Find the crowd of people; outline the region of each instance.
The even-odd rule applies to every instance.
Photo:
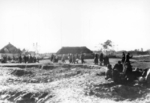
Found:
[[[126,53],[126,55],[123,51],[122,55],[121,60],[117,62],[114,66],[113,68],[109,61],[109,56],[107,55],[102,54],[104,53],[96,54],[94,56],[94,63],[95,65],[106,66],[108,69],[106,73],[106,78],[104,79],[107,79],[112,78],[114,81],[115,82],[134,81],[133,80],[138,78],[140,76],[145,76],[146,72],[146,70],[142,71],[144,72],[139,72],[138,70],[134,71],[132,66],[131,63],[130,59],[133,57],[130,53]],[[63,63],[67,62],[65,61],[68,60],[70,64],[71,63],[76,64],[74,63],[79,63],[79,59],[81,62],[81,63],[85,63],[84,58],[84,54],[82,53],[83,54],[78,55],[80,54],[74,54],[62,55],[60,59]],[[58,62],[58,56],[54,55],[51,56],[51,61],[56,62]]]
[[[131,63],[130,62],[130,58],[132,58],[132,55],[131,57],[130,53],[125,54],[123,51],[122,56],[122,57],[121,61],[117,61],[119,62],[115,64],[113,68],[112,67],[109,63],[108,67],[107,65],[108,69],[106,76],[106,80],[107,79],[113,76],[114,80],[116,80],[116,82],[119,78],[120,80],[120,76],[124,76],[126,78],[131,79],[132,69]],[[119,75],[120,74],[122,75]]]
[[[12,56],[14,57],[6,56],[7,55],[3,56],[2,61],[1,59],[1,63],[9,63],[7,62],[12,63],[34,63],[39,62],[38,58],[34,56],[29,55],[25,55],[21,56],[23,55],[17,56]]]
[[[117,61],[119,62],[115,64],[113,68],[112,69],[112,65],[110,64],[107,65],[108,70],[107,70],[106,74],[106,78],[104,79],[108,79],[111,78],[115,81],[113,82],[120,83],[127,83],[124,81],[128,81],[130,82],[135,80],[139,78],[140,77],[144,78],[146,76],[147,72],[148,69],[143,70],[141,69],[136,68],[134,71],[133,68],[131,64],[131,61],[130,60],[133,56],[130,55],[130,53],[124,54],[126,53],[122,53],[122,57],[121,61]]]
[[[74,63],[74,64],[79,62],[79,55],[77,54],[69,54],[68,57],[69,63]],[[63,63],[64,61],[65,63],[64,59],[64,55],[62,58]]]
[[[145,77],[148,69],[142,70],[142,72],[139,72],[140,69],[133,70],[133,67],[132,67],[130,59],[133,57],[130,53],[126,53],[126,55],[123,51],[122,55],[121,60],[117,62],[114,66],[113,68],[109,61],[109,56],[107,55],[102,54],[104,53],[96,54],[94,56],[94,63],[95,65],[106,66],[108,68],[106,74],[106,78],[104,79],[107,79],[112,78],[114,81],[115,82],[134,81],[132,80],[137,79],[137,77],[141,76]],[[66,60],[70,62],[69,63],[75,64],[77,63],[78,65],[79,61],[83,64],[84,62],[85,64],[84,58],[85,60],[85,56],[82,52],[81,54],[64,54],[60,56],[52,54],[50,58],[51,61],[55,63],[56,63],[60,60],[64,63],[66,63]],[[28,55],[21,55],[16,59],[20,62],[18,63],[34,63],[39,62],[38,58],[34,57],[36,56]],[[7,61],[7,58],[4,58],[5,61]]]
[[[104,53],[99,54],[101,55],[95,54],[94,59],[94,64],[97,65],[100,63],[100,66],[105,65],[103,66],[107,66],[109,63],[109,57],[108,56],[103,54]]]
[[[67,55],[63,54],[60,58],[56,55],[52,54],[50,58],[51,62],[58,62],[59,58],[63,63],[66,63],[66,60],[70,61],[69,62],[69,63],[73,63],[73,64],[77,63],[78,65],[80,59],[82,64],[85,63],[84,58],[84,54],[82,53],[81,55],[77,54],[65,54]]]
[[[27,55],[21,56],[20,54],[19,59],[19,63],[34,63],[39,62],[38,58],[34,57],[36,56]]]
[[[58,62],[58,56],[54,55],[53,53],[50,58],[50,61],[53,62]]]

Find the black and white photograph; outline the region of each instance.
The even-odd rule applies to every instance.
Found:
[[[0,0],[0,103],[150,103],[150,0]]]

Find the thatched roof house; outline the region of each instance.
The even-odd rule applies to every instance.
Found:
[[[13,45],[10,43],[8,44],[1,49],[0,52],[0,53],[5,54],[20,54],[21,52],[21,50],[17,48]]]
[[[59,50],[58,50],[57,54],[71,54],[69,53],[74,54],[79,54],[84,53],[89,54],[93,54],[93,52],[91,50],[84,46],[85,47],[63,47]]]

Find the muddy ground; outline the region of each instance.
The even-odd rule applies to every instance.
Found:
[[[150,102],[150,89],[144,86],[140,86],[126,85],[116,84],[111,80],[105,80],[105,73],[106,67],[102,67],[91,65],[72,65],[64,64],[66,65],[61,64],[53,65],[50,64],[49,66],[43,66],[40,68],[35,67],[29,68],[6,67],[0,67],[0,103],[100,103],[104,102],[109,103],[123,102],[121,103],[131,102],[133,103]]]

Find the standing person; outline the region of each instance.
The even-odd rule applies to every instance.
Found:
[[[59,56],[55,55],[55,60],[54,60],[57,64],[58,62],[58,57]]]
[[[109,60],[109,56],[107,54],[106,58],[107,57],[106,61],[107,59],[107,65],[110,64]]]
[[[130,62],[130,58],[134,57],[129,54],[131,53],[127,53],[125,60],[125,62],[131,63]]]
[[[69,57],[69,63],[72,63],[72,54],[70,54]]]
[[[65,61],[65,55],[63,54],[61,59],[64,64]]]
[[[123,51],[122,56],[122,60],[121,60],[124,65],[125,59],[125,53]]]
[[[30,57],[30,63],[33,63],[33,58],[31,54]]]
[[[26,57],[26,55],[24,55],[24,62],[26,63],[27,62]]]
[[[104,58],[104,64],[106,67],[109,63],[109,57],[106,55]]]
[[[56,55],[53,55],[52,61],[54,64],[56,57]]]
[[[69,53],[68,56],[68,60],[70,64],[71,60],[70,57],[71,57]]]
[[[34,56],[33,58],[33,62],[36,63],[36,57]]]
[[[29,55],[27,55],[26,58],[26,62],[29,63]]]
[[[54,55],[52,54],[50,58],[51,62],[53,61]]]
[[[19,63],[22,63],[22,56],[20,54],[19,59]]]
[[[103,59],[103,53],[101,53],[99,57],[100,62],[100,66],[102,66],[103,61],[104,57]]]
[[[31,63],[33,61],[31,60],[32,58],[30,54],[28,57],[28,63]]]
[[[104,56],[104,65],[105,67],[107,63],[106,62],[106,56]]]
[[[83,65],[84,61],[84,54],[82,52],[81,57],[81,62]]]
[[[72,56],[72,63],[76,64],[75,63],[75,59],[76,60],[74,53]]]
[[[36,62],[40,63],[39,62],[39,57],[38,56],[34,57],[36,58]]]
[[[72,60],[70,60],[72,64],[73,62],[73,55],[72,53],[70,59]]]
[[[94,61],[95,65],[99,64],[98,63],[98,54],[95,54]]]
[[[68,62],[70,63],[70,54],[68,54],[67,57]]]
[[[78,61],[79,59],[78,54],[76,54],[75,57],[75,61],[78,65]]]

